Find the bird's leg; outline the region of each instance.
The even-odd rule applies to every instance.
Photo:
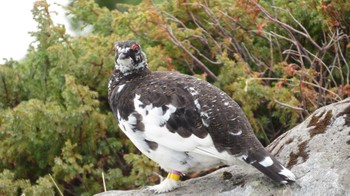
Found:
[[[181,176],[181,172],[174,170],[172,170],[168,173],[167,178],[177,181],[179,181]]]
[[[157,193],[162,193],[171,191],[178,187],[178,181],[179,181],[181,176],[181,172],[175,170],[171,170],[168,174],[165,180],[163,180],[160,184],[153,186],[147,188],[150,190],[152,190],[156,192]]]

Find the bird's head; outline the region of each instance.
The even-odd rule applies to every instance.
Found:
[[[115,65],[116,69],[120,71],[123,75],[128,75],[139,70],[141,70],[147,68],[147,62],[146,55],[142,52],[140,44],[135,41],[129,40],[125,41],[122,41],[115,44]]]

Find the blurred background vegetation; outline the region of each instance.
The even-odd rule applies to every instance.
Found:
[[[148,56],[150,68],[154,70],[165,70],[178,71],[205,79],[221,88],[240,104],[251,123],[260,141],[265,145],[306,118],[314,110],[324,105],[350,97],[349,35],[350,29],[350,2],[341,0],[270,1],[220,0],[182,0],[166,1],[138,0],[130,1],[74,0],[67,8],[73,26],[77,29],[91,28],[91,32],[83,36],[72,37],[66,34],[64,26],[52,24],[50,6],[44,1],[36,1],[32,13],[39,26],[38,32],[31,32],[37,41],[31,45],[24,61],[9,60],[0,67],[0,195],[58,195],[55,183],[65,195],[89,195],[103,191],[101,172],[104,172],[107,189],[130,189],[160,181],[154,172],[161,173],[156,164],[140,154],[118,128],[107,102],[107,83],[113,67],[114,42],[133,38],[139,41]]]

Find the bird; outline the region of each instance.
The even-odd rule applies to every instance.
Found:
[[[264,148],[255,135],[251,126],[239,105],[223,91],[206,81],[192,76],[172,71],[153,71],[149,69],[146,55],[137,41],[131,40],[126,40],[115,43],[115,67],[111,75],[108,85],[108,99],[110,107],[121,130],[142,153],[155,162],[168,173],[167,177],[157,185],[146,187],[157,193],[168,192],[178,188],[181,175],[191,172],[195,172],[221,166],[235,164],[238,159],[251,165],[278,183],[286,184],[296,180],[295,175],[268,152]]]

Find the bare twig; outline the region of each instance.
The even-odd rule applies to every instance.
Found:
[[[242,43],[242,46],[245,51],[246,51],[247,55],[250,59],[252,61],[259,66],[264,66],[265,68],[269,68],[269,67],[266,63],[262,61],[258,58],[250,53],[248,49],[245,45],[246,44]]]
[[[61,196],[64,196],[60,189],[53,178],[51,174],[49,174],[49,176],[57,189],[59,192]]]
[[[267,18],[272,21],[278,24],[283,28],[289,31],[291,31],[304,36],[304,37],[308,37],[308,35],[298,30],[297,30],[289,25],[282,22],[270,15],[270,13],[260,5],[259,4],[254,2],[256,7],[263,13],[264,13]]]
[[[208,74],[208,75],[212,80],[217,81],[217,78],[215,74],[210,70],[196,57],[179,41],[177,39],[174,34],[173,35],[172,29],[169,28],[169,26],[163,26],[166,31],[167,32],[169,36],[171,41],[177,46],[179,47],[186,52],[186,54],[190,56],[197,64],[198,67],[203,71]]]
[[[254,80],[267,80],[284,81],[295,82],[295,81],[291,79],[281,78],[251,78],[247,79],[245,83],[245,87],[244,89],[246,92],[250,82]],[[342,100],[340,96],[333,92],[323,87],[320,87],[315,84],[305,81],[300,81],[300,83],[303,82],[305,84],[315,87],[320,88],[324,90],[330,94],[332,94],[338,101]]]
[[[275,102],[283,106],[290,108],[294,110],[301,111],[305,112],[306,110],[302,108],[290,105],[279,101],[275,99],[274,100]]]
[[[346,84],[349,84],[350,72],[350,68],[348,63],[347,62],[347,61],[344,56],[342,52],[338,52],[340,53],[340,58],[341,56],[342,60],[346,66],[347,73],[346,76],[347,76],[346,79]],[[340,45],[338,41],[337,43],[337,46],[339,51],[341,51]]]
[[[302,28],[303,32],[305,33],[304,37],[305,37],[316,47],[317,47],[318,50],[322,50],[322,49],[312,38],[306,29],[292,14],[289,10],[284,10],[288,13],[295,23],[297,23],[300,28]],[[276,7],[274,8],[280,9],[282,8],[278,8]]]
[[[213,64],[218,65],[222,64],[222,62],[218,61],[213,61],[204,55],[195,47],[190,44],[189,45],[190,47],[197,52],[198,55],[202,57],[209,62]]]
[[[104,172],[102,172],[102,178],[103,182],[104,192],[106,192],[107,191],[106,186],[104,174]]]
[[[212,37],[212,36],[209,32],[204,29],[202,24],[200,22],[194,15],[190,10],[189,13],[193,21],[196,25],[201,31],[202,32],[213,42],[220,51],[221,54],[222,51],[220,44]]]
[[[248,59],[246,54],[244,54],[241,46],[237,40],[235,36],[232,35],[232,33],[222,26],[219,19],[215,17],[215,15],[210,8],[207,7],[207,6],[200,3],[199,4],[203,9],[211,20],[213,24],[213,26],[217,27],[223,35],[223,37],[229,37],[231,40],[231,44],[235,49],[235,53],[239,55],[242,58],[246,60]]]

